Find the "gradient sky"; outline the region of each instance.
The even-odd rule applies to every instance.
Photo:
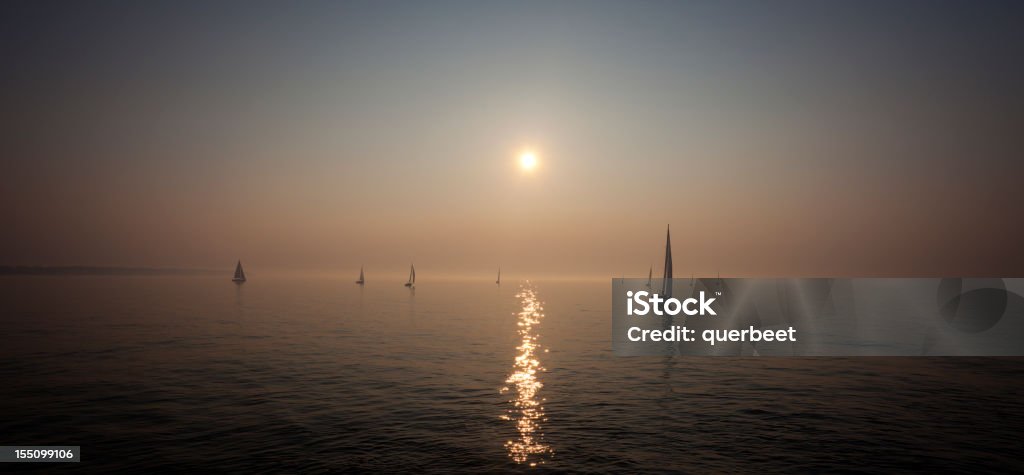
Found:
[[[249,269],[372,269],[399,273],[414,259],[421,274],[492,271],[500,263],[512,277],[553,274],[642,275],[662,257],[665,224],[672,223],[676,272],[731,275],[1024,275],[1024,27],[1021,2],[209,2],[28,2],[4,2],[0,10],[0,127],[1,264],[231,267],[240,257]],[[538,152],[542,165],[531,175],[516,169],[515,155],[526,146]]]

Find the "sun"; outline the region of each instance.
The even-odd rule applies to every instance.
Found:
[[[538,164],[538,160],[536,155],[533,152],[527,151],[520,154],[519,158],[519,162],[520,168],[526,171],[531,171],[536,168]]]

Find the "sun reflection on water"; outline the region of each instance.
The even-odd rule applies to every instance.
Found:
[[[540,351],[541,346],[538,341],[537,327],[544,316],[542,303],[537,298],[535,291],[528,283],[520,289],[516,297],[521,300],[522,309],[518,314],[518,333],[520,340],[511,375],[506,380],[507,386],[502,388],[502,394],[511,394],[509,401],[511,405],[503,419],[513,421],[519,436],[517,440],[508,440],[505,445],[509,456],[517,463],[527,463],[532,466],[544,463],[544,458],[552,452],[551,447],[543,442],[542,423],[546,421],[542,398],[537,395],[543,385],[538,375],[545,371],[537,355]]]

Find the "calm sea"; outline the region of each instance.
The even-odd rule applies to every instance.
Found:
[[[32,466],[58,472],[163,469],[240,472],[437,471],[563,471],[804,472],[912,469],[916,471],[1024,469],[1024,359],[974,358],[809,358],[803,359],[614,357],[610,347],[610,283],[524,282],[420,282],[413,292],[396,282],[371,281],[362,288],[339,276],[260,277],[238,287],[222,276],[19,276],[0,279],[0,445],[81,445],[83,463]]]

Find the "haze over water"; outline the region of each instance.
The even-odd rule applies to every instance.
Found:
[[[241,259],[255,269],[358,269],[359,265],[400,273],[411,260],[437,272],[475,273],[514,263],[525,279],[549,275],[640,276],[659,258],[665,224],[674,225],[678,259],[697,275],[746,276],[1018,276],[1024,268],[1024,227],[1006,207],[1024,201],[1021,119],[1024,114],[1024,7],[1018,2],[693,2],[655,0],[648,2],[307,2],[5,2],[0,17],[5,73],[1,75],[0,212],[6,219],[0,238],[0,265],[72,265],[221,268]],[[528,173],[516,161],[528,151],[537,161]]]
[[[131,463],[133,469],[272,471],[400,470],[415,467],[433,471],[553,470],[562,471],[638,470],[812,472],[843,470],[869,458],[876,469],[969,470],[1021,468],[1019,433],[1024,417],[1018,397],[1024,389],[1020,359],[978,358],[624,358],[612,356],[609,339],[609,283],[480,281],[434,282],[422,276],[413,292],[396,280],[353,285],[351,276],[285,276],[264,275],[238,287],[223,276],[76,277],[72,276],[0,277],[0,325],[5,330],[0,352],[0,433],[17,435],[16,443],[83,445],[82,469],[104,472]]]

